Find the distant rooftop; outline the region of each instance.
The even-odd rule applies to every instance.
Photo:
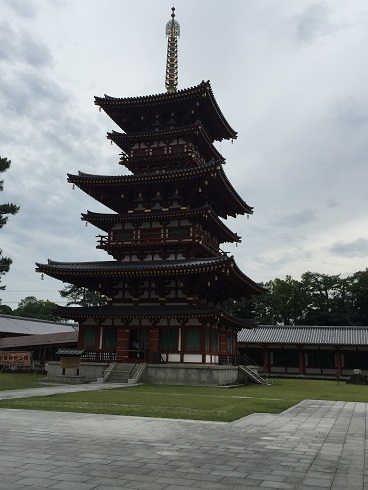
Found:
[[[27,348],[33,348],[38,346],[42,347],[64,345],[77,345],[78,337],[78,331],[73,331],[71,332],[64,332],[48,334],[32,335],[23,335],[12,337],[0,338],[0,349],[18,348],[22,349]]]
[[[60,333],[73,332],[78,330],[78,325],[74,323],[54,322],[43,320],[0,314],[0,334],[25,335],[36,335]]]
[[[315,326],[293,325],[268,325],[257,327],[253,329],[243,329],[238,332],[238,342],[249,344],[258,344],[273,345],[277,344],[290,345],[314,345],[349,346],[368,345],[368,326]]]

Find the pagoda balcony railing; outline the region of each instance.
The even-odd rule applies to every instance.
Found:
[[[193,158],[198,165],[203,165],[206,161],[195,148],[187,146],[189,145],[177,145],[179,146],[166,147],[162,147],[142,148],[131,150],[129,154],[121,153],[120,158],[121,162],[127,163],[131,160],[147,160],[148,157],[153,158],[157,157],[158,158],[165,156],[171,156],[175,155],[180,156],[189,156]]]
[[[238,354],[230,354],[232,355],[226,354],[228,355],[219,355],[219,365],[230,365],[235,366],[239,365],[239,361],[240,359]]]
[[[199,243],[208,250],[216,255],[218,255],[219,251],[219,247],[217,243],[215,242],[209,237],[201,231],[197,230],[195,230],[195,241]]]
[[[126,359],[126,362],[133,362],[137,363],[146,362],[152,364],[156,364],[165,363],[162,356],[160,352],[151,352],[148,350],[125,349],[127,350],[122,349],[119,353],[119,357],[122,359]],[[90,350],[85,350],[81,358],[81,362],[97,362],[110,363],[118,360],[116,351]]]
[[[201,230],[195,227],[191,236],[185,237],[176,237],[166,236],[162,234],[161,229],[156,232],[150,230],[150,232],[141,236],[136,237],[134,236],[128,239],[110,238],[112,237],[106,236],[98,235],[98,243],[97,248],[105,249],[108,248],[118,248],[122,246],[127,247],[139,247],[160,246],[177,244],[178,246],[194,243],[199,244],[215,255],[219,254],[219,248],[218,244]]]
[[[130,158],[142,158],[159,156],[181,154],[194,154],[199,156],[198,151],[193,147],[186,144],[179,144],[175,145],[170,145],[141,148],[132,149],[130,152]]]
[[[81,357],[81,361],[86,362],[111,362],[116,360],[116,351],[112,351],[92,350],[85,350],[82,356]]]
[[[156,364],[165,363],[162,356],[160,352],[152,352],[147,349],[144,350],[140,349],[121,349],[119,353],[120,356],[126,358],[130,362],[134,361],[135,362],[146,362],[150,364]]]

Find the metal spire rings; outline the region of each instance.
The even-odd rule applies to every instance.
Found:
[[[166,67],[166,74],[165,85],[168,92],[176,92],[178,83],[178,53],[177,38],[180,37],[180,27],[179,23],[175,19],[175,9],[173,6],[172,9],[171,19],[166,25],[166,35],[168,38],[167,56]]]

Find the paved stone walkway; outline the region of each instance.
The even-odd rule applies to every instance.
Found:
[[[222,423],[83,414],[0,409],[0,490],[45,488],[71,490],[105,489],[191,490],[198,489],[225,490],[276,489],[337,489],[352,490],[368,488],[368,478],[365,468],[367,404],[362,403],[306,400],[279,415],[255,414],[232,423]]]
[[[87,384],[68,385],[68,384],[48,386],[17,390],[10,390],[0,391],[0,400],[19,398],[23,398],[35,396],[48,396],[61,393],[106,390],[125,387],[134,385],[121,384],[119,383],[85,383]]]

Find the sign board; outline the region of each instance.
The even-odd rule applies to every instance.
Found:
[[[80,357],[64,356],[63,356],[61,358],[61,368],[64,369],[79,369],[80,367]]]
[[[31,352],[24,352],[4,351],[0,351],[0,365],[15,365],[30,366],[31,364]]]

